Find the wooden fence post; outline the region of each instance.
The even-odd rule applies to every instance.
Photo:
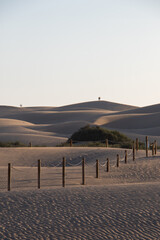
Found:
[[[108,139],[106,139],[106,148],[108,148]]]
[[[136,138],[136,151],[140,150],[139,149],[139,140],[140,139]]]
[[[82,161],[82,185],[85,185],[85,158],[83,158]]]
[[[152,148],[152,156],[154,156],[155,150],[155,148],[154,150],[155,145],[153,141]]]
[[[128,154],[126,149],[125,151],[125,164],[127,164],[128,160]]]
[[[133,161],[135,161],[135,141],[133,141]]]
[[[96,163],[96,178],[99,178],[99,160],[97,158]]]
[[[148,136],[146,136],[146,157],[148,157]]]
[[[119,154],[117,154],[117,167],[119,167]]]
[[[8,191],[12,190],[11,189],[11,163],[8,163]]]
[[[65,157],[63,157],[62,170],[62,186],[65,187],[65,171],[66,161]]]
[[[106,172],[109,172],[110,168],[110,165],[109,158],[107,158],[106,167]]]
[[[70,139],[70,147],[72,147],[72,139]]]
[[[41,160],[38,160],[38,189],[40,189],[40,181],[41,167]]]
[[[157,141],[155,139],[155,156],[157,153]]]

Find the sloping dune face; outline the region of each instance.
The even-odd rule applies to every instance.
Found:
[[[24,143],[28,143],[31,142],[36,145],[54,146],[62,142],[66,141],[69,136],[80,128],[88,124],[93,124],[96,120],[105,115],[112,114],[120,111],[125,111],[135,109],[135,107],[126,105],[102,101],[95,101],[91,102],[87,102],[60,107],[37,107],[19,108],[7,106],[0,106],[0,141],[20,141]]]
[[[159,125],[160,113],[156,113],[152,114],[123,114],[107,116],[100,117],[99,119],[95,121],[95,124],[111,128],[128,129],[141,129],[146,128],[146,129],[150,127],[150,128],[154,128],[159,127]]]
[[[0,126],[8,127],[11,126],[32,126],[33,124],[28,122],[22,121],[21,120],[9,119],[1,118],[0,121]]]
[[[152,113],[156,113],[160,112],[160,104],[154,104],[156,105],[152,105],[144,107],[139,108],[131,109],[125,113],[134,113],[137,114],[135,113],[140,114],[146,113],[147,114]]]
[[[111,129],[118,130],[134,137],[134,134],[155,136],[160,137],[160,104],[155,105],[142,108],[121,104],[104,101],[92,101],[60,107],[32,107],[22,108],[6,106],[0,106],[0,141],[20,141],[24,143],[28,143],[31,141],[35,145],[40,144],[38,145],[54,146],[62,142],[66,141],[68,137],[80,128],[88,124],[93,125],[97,125]]]
[[[59,110],[63,111],[68,110],[66,111],[71,110],[87,110],[96,109],[100,110],[99,109],[111,111],[125,111],[135,109],[138,107],[127,105],[116,103],[111,102],[107,101],[90,101],[92,102],[87,102],[76,104],[60,107],[59,106]]]
[[[52,132],[48,132],[36,130],[36,125],[29,122],[19,120],[11,119],[5,119],[1,118],[0,121],[0,141],[5,142],[11,141],[9,142],[19,141],[23,143],[27,144],[32,141],[33,145],[48,146],[53,146],[61,143],[62,142],[66,141],[66,138],[57,136]]]
[[[146,135],[154,137],[160,142],[160,104],[156,104],[156,105],[133,109],[121,112],[114,113],[107,116],[102,116],[95,121],[94,124],[110,129],[114,129],[123,132],[129,136],[134,136],[134,133],[137,138],[139,134],[141,139],[142,135]]]

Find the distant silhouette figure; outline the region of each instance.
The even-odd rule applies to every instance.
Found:
[[[101,99],[101,97],[98,97],[99,102]]]

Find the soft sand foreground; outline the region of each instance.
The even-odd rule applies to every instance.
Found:
[[[160,153],[152,157],[150,152],[150,157],[145,159],[145,151],[138,151],[135,162],[133,162],[131,151],[128,151],[128,164],[124,164],[124,149],[88,148],[39,148],[5,149],[0,149],[0,224],[0,239],[80,239],[122,239],[126,240],[145,239],[160,239]],[[61,162],[63,156],[67,157],[66,178],[66,189],[62,188],[62,167],[53,167]],[[43,164],[41,179],[41,185],[42,189],[37,190],[37,160],[40,156]],[[81,185],[82,180],[81,175],[81,165],[78,165],[83,155],[86,159],[86,186]],[[12,162],[13,166],[12,171],[12,177],[11,192],[7,192],[7,166],[8,162]],[[95,160],[98,158],[100,162],[100,179],[95,179]],[[111,162],[111,168],[109,173],[105,172],[104,162],[108,156]],[[120,169],[115,166],[117,153],[120,154]],[[72,164],[77,166],[71,166]]]
[[[63,189],[20,192],[0,193],[1,224],[0,229],[0,238],[3,239],[84,239],[139,239],[159,239],[160,233],[160,215],[159,211],[160,195],[160,188],[159,184],[141,184],[137,185],[132,185],[122,186],[124,185],[113,186],[74,188]]]

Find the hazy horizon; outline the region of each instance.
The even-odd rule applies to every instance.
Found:
[[[79,102],[75,102],[62,105],[40,105],[42,104],[37,105],[33,105],[23,106],[23,104],[18,105],[16,106],[17,105],[12,105],[0,104],[0,106],[17,107],[25,107],[23,108],[27,107],[25,108],[30,107],[61,107],[66,106],[79,104],[93,102],[99,102],[98,98],[97,100],[83,101]],[[106,101],[108,100],[102,99],[99,101],[104,102],[102,101],[106,102],[118,104],[124,105],[128,105],[130,106],[144,108],[142,107],[152,106],[160,104],[160,103],[158,103],[147,105],[142,106],[134,105],[133,103],[133,105],[120,102]]]

